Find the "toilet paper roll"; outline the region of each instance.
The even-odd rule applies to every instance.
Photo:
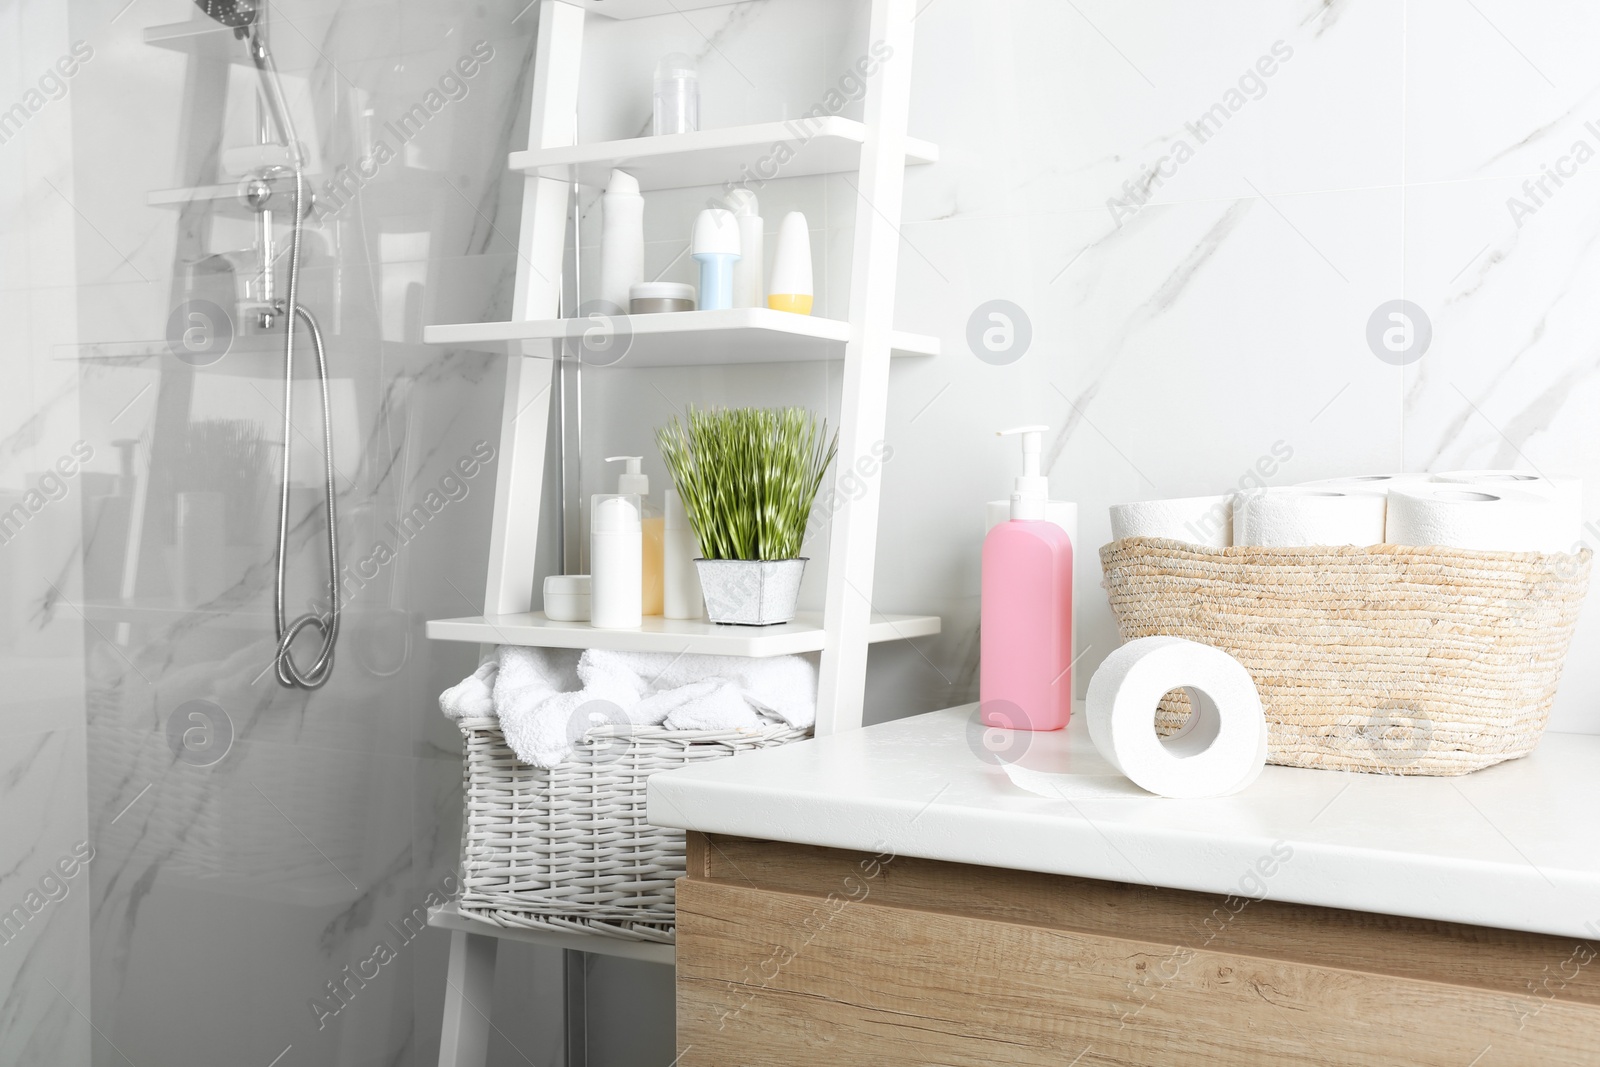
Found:
[[[1267,726],[1257,690],[1249,673],[1236,659],[1219,649],[1177,637],[1157,636],[1134,640],[1112,652],[1095,672],[1088,687],[1086,715],[1090,737],[1100,754],[1139,787],[1162,796],[1191,799],[1229,795],[1247,787],[1259,776],[1267,758]],[[1168,691],[1181,688],[1187,693],[1193,711],[1181,731],[1163,740],[1155,734],[1155,716],[1160,700]]]
[[[1415,484],[1426,484],[1434,477],[1426,473],[1387,473],[1323,479],[1300,483],[1300,487],[1352,492],[1367,492],[1386,493],[1393,488]]]
[[[1117,504],[1109,508],[1113,541],[1132,537],[1161,537],[1218,548],[1228,547],[1233,541],[1232,499],[1228,496],[1208,496]]]
[[[1234,503],[1234,544],[1264,547],[1290,547],[1382,544],[1385,530],[1385,493],[1292,486],[1251,490],[1237,494]]]
[[[1386,538],[1389,543],[1418,546],[1436,545],[1475,550],[1525,552],[1569,552],[1579,536],[1578,524],[1566,516],[1566,506],[1551,493],[1476,484],[1435,483],[1396,490],[1390,494]]]
[[[1570,523],[1575,532],[1568,544],[1568,548],[1581,532],[1583,499],[1581,478],[1561,475],[1546,476],[1524,471],[1487,469],[1442,472],[1430,476],[1434,482],[1483,485],[1492,489],[1519,489],[1553,496],[1561,505],[1563,522]]]

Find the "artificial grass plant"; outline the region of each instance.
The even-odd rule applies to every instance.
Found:
[[[736,560],[784,560],[798,557],[815,495],[837,451],[837,433],[827,440],[827,426],[804,408],[722,408],[707,410],[690,408],[683,423],[676,416],[670,425],[657,429],[657,442],[705,558]]]

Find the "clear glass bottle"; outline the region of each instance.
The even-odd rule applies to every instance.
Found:
[[[655,70],[654,87],[653,134],[661,135],[699,131],[700,96],[697,67],[694,58],[682,53],[672,53],[662,57]]]

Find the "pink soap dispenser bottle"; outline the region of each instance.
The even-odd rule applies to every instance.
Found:
[[[1014,480],[1009,521],[996,525],[985,538],[982,553],[980,655],[980,719],[987,726],[1048,732],[1066,727],[1071,715],[1072,581],[1073,549],[1065,530],[1046,520],[1049,481],[1039,473],[1044,426],[1024,426],[1000,432],[1000,436],[1021,435],[1025,472]]]

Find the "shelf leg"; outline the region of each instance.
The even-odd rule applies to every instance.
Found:
[[[485,614],[507,614],[529,611],[533,605],[548,423],[556,364],[542,359],[510,355],[508,361],[485,594]],[[566,146],[575,143],[578,89],[585,9],[559,0],[541,0],[534,66],[528,140],[529,148]],[[516,320],[555,318],[559,315],[567,210],[572,185],[565,181],[531,175],[524,178],[518,261],[511,313]]]
[[[439,1067],[485,1067],[491,1022],[489,1013],[492,1005],[497,939],[491,936],[456,931],[451,934]]]
[[[587,1067],[587,954],[579,950],[563,949],[565,1025],[565,1067]]]
[[[871,458],[884,441],[889,387],[889,366],[900,235],[897,225],[902,213],[906,135],[911,81],[914,0],[872,0],[869,36],[874,53],[886,49],[888,55],[865,102],[866,137],[862,151],[851,276],[850,335],[844,362],[839,447],[835,472],[848,470],[861,459]],[[865,480],[863,493],[833,516],[828,553],[825,622],[827,637],[820,664],[816,734],[820,736],[855,729],[862,725],[882,476]]]

